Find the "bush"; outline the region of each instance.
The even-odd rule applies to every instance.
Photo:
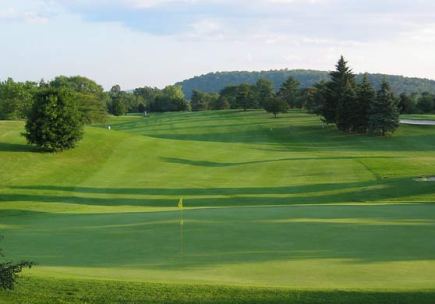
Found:
[[[45,88],[36,94],[33,106],[28,116],[25,128],[26,128],[25,136],[29,144],[34,144],[47,151],[60,151],[73,148],[77,142],[82,138],[83,130],[83,125],[80,113],[71,95],[68,91],[51,88]]]
[[[27,261],[23,261],[18,263],[6,262],[1,262],[0,265],[0,289],[10,290],[14,289],[14,286],[19,273],[24,269],[22,268],[30,268],[35,264],[32,262]],[[3,257],[3,253],[0,249],[0,257]]]

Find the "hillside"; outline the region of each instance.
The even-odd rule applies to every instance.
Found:
[[[268,79],[273,82],[275,89],[278,89],[283,82],[290,76],[298,80],[303,88],[309,87],[320,81],[329,79],[328,72],[324,71],[306,70],[270,70],[272,71],[249,72],[245,71],[223,72],[210,73],[188,79],[177,84],[181,85],[186,96],[190,98],[192,90],[194,89],[206,92],[218,92],[226,86],[247,83],[251,84],[255,83],[258,79],[263,78]],[[403,92],[408,93],[419,92],[417,93],[428,92],[435,93],[435,81],[433,80],[392,75],[376,74],[369,74],[370,81],[378,88],[385,77],[390,83],[395,93],[399,94]],[[362,77],[361,73],[358,78]]]
[[[142,299],[155,298],[151,303],[218,303],[300,303],[300,297],[308,299],[304,303],[363,303],[402,303],[411,297],[418,303],[430,303],[435,293],[435,191],[433,183],[416,181],[416,177],[433,175],[435,171],[435,127],[402,126],[392,138],[344,135],[333,128],[323,128],[318,117],[294,110],[275,119],[263,111],[230,111],[168,113],[110,118],[111,131],[104,125],[87,127],[84,139],[76,149],[56,154],[35,153],[20,134],[23,130],[23,121],[0,121],[0,230],[4,238],[0,244],[8,258],[29,259],[39,264],[25,273],[26,279],[18,287],[18,293],[0,292],[0,303],[23,303],[146,303]],[[183,213],[176,207],[181,196],[185,200]],[[127,302],[115,298],[117,293],[129,297]],[[54,301],[55,296],[76,301]],[[228,299],[228,291],[237,299]],[[337,293],[356,292],[348,296]],[[335,300],[325,300],[335,294]]]

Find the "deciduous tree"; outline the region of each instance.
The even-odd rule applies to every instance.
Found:
[[[47,151],[60,151],[73,148],[77,142],[82,138],[83,130],[83,123],[77,105],[73,100],[71,92],[64,89],[44,88],[37,93],[31,110],[28,116],[25,127],[26,131],[24,135],[30,144],[34,144]]]
[[[277,114],[280,113],[286,113],[288,110],[288,103],[282,99],[276,97],[273,97],[266,99],[263,106],[266,111],[273,114],[275,118],[277,118]]]

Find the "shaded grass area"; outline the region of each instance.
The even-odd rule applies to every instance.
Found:
[[[73,204],[95,206],[120,206],[157,207],[174,207],[178,198],[183,196],[186,200],[185,205],[189,207],[251,206],[270,206],[296,204],[332,204],[357,202],[399,202],[408,203],[413,201],[418,203],[425,202],[429,203],[433,202],[434,188],[434,183],[416,181],[413,177],[385,179],[376,175],[373,181],[310,184],[276,187],[246,187],[232,188],[228,187],[216,188],[109,188],[54,186],[18,186],[9,188],[19,193],[4,193],[0,195],[0,202],[33,202]],[[35,191],[44,191],[44,194],[36,194]],[[414,197],[421,197],[420,201]]]
[[[339,206],[323,206],[243,207],[189,210],[183,212],[183,225],[180,226],[180,212],[171,212],[96,214],[54,214],[10,211],[1,213],[6,238],[3,243],[11,256],[34,260],[41,265],[31,272],[43,277],[47,276],[148,281],[255,285],[264,286],[287,286],[295,288],[362,289],[381,288],[395,290],[405,289],[416,290],[431,288],[435,279],[435,206],[431,204],[414,204],[405,205]]]
[[[435,291],[407,292],[334,291],[319,291],[257,288],[241,287],[154,284],[148,283],[85,281],[69,280],[37,279],[23,278],[15,291],[11,292],[0,291],[0,301],[4,304],[59,304],[63,303],[76,304],[144,304],[148,303],[163,304],[179,303],[234,304],[269,304],[273,303],[280,304],[354,304],[412,304],[416,303],[423,304],[432,304],[435,299]]]
[[[401,115],[401,119],[408,119],[425,120],[435,120],[435,114],[404,114],[406,115]]]

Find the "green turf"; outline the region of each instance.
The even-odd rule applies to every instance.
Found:
[[[435,281],[435,183],[415,181],[420,176],[435,176],[435,126],[402,126],[393,137],[381,138],[342,134],[331,127],[323,127],[317,117],[294,111],[275,119],[260,111],[215,111],[217,112],[154,114],[149,117],[131,116],[111,119],[111,132],[104,126],[87,127],[85,138],[76,149],[58,154],[43,154],[26,145],[21,135],[23,122],[0,122],[0,229],[5,238],[1,244],[10,256],[30,259],[40,264],[25,275],[33,278],[93,279],[188,284],[235,285],[329,292],[336,290],[366,292],[426,292],[423,297],[432,297]],[[180,197],[184,197],[183,227],[176,206]]]
[[[348,304],[382,304],[386,303],[403,304],[413,303],[424,304],[433,304],[435,292],[431,291],[374,292],[364,291],[340,291],[336,290],[322,291],[293,290],[273,288],[235,287],[208,285],[190,285],[122,282],[50,279],[34,279],[24,278],[13,292],[0,292],[0,303],[27,304],[81,304],[85,303],[100,304],[140,304],[144,303],[163,304],[186,304],[190,303],[219,304]]]
[[[401,118],[406,119],[426,120],[435,120],[435,114],[407,114],[405,115],[401,115]]]

